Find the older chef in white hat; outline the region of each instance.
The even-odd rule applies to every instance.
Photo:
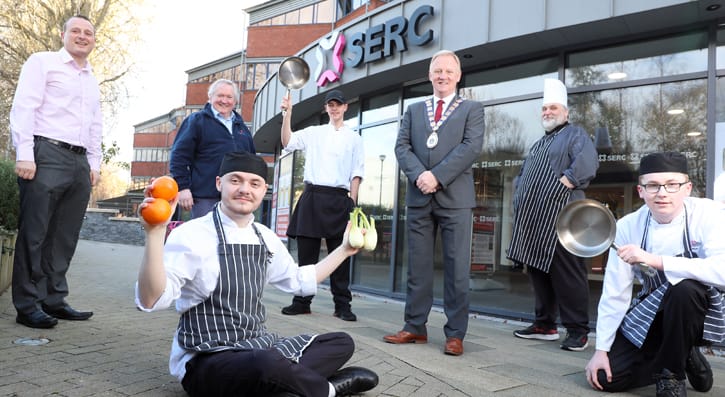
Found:
[[[542,124],[545,130],[549,132],[555,128],[568,122],[568,114],[567,91],[565,86],[560,80],[548,78],[544,82],[544,94],[542,104]],[[561,183],[570,184],[566,180]]]
[[[556,79],[545,79],[541,113],[545,135],[533,145],[525,160],[519,175],[515,180],[513,233],[507,256],[517,266],[527,266],[535,297],[534,320],[532,325],[524,329],[514,331],[514,335],[519,338],[555,341],[559,339],[556,317],[561,317],[561,323],[568,333],[559,346],[564,350],[581,351],[587,348],[589,328],[588,303],[589,293],[586,267],[582,259],[568,252],[558,241],[555,230],[556,219],[559,212],[567,203],[585,198],[584,190],[595,176],[598,165],[597,153],[590,135],[582,128],[568,122],[567,90],[562,82]]]

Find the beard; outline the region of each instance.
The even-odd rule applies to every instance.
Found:
[[[557,127],[565,123],[566,119],[563,117],[554,117],[550,118],[543,118],[541,123],[545,131],[549,132],[556,128]]]

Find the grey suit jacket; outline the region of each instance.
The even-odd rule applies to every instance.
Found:
[[[482,151],[484,130],[484,108],[480,102],[464,100],[438,130],[439,141],[436,147],[429,149],[426,145],[427,138],[432,131],[424,101],[410,105],[405,112],[396,142],[395,152],[398,163],[408,180],[408,187],[405,205],[413,207],[425,206],[433,198],[442,208],[472,208],[476,206],[473,176],[471,166]],[[429,169],[439,181],[441,188],[434,194],[423,194],[416,186],[415,182],[419,175]]]

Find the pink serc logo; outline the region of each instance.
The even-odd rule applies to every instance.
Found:
[[[344,68],[344,62],[342,58],[342,53],[345,47],[345,37],[343,33],[339,31],[334,31],[327,37],[321,39],[316,50],[317,67],[315,71],[315,76],[317,87],[324,87],[327,83],[331,83],[339,80]],[[333,68],[327,69],[326,53],[332,49],[332,58]]]

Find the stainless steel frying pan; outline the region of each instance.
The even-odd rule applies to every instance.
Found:
[[[290,95],[290,90],[302,88],[307,82],[310,76],[310,71],[309,66],[303,58],[295,56],[291,56],[283,60],[279,66],[278,77],[283,86],[284,86],[288,89],[286,95],[288,99]],[[283,111],[283,115],[287,112]]]
[[[563,247],[573,254],[585,258],[593,257],[601,254],[610,248],[619,249],[614,242],[616,234],[616,220],[609,209],[596,200],[586,199],[572,202],[566,205],[559,214],[556,224],[556,232],[559,240]],[[656,270],[643,263],[637,263],[642,272],[650,276],[655,274]]]
[[[279,66],[278,77],[283,86],[285,86],[288,90],[301,88],[308,82],[310,75],[310,71],[309,66],[303,58],[295,56],[291,56],[283,60]]]

